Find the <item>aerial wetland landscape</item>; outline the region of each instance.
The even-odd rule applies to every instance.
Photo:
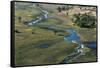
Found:
[[[93,62],[97,61],[97,33],[97,13],[96,15],[97,7],[95,6],[91,6],[73,5],[54,4],[36,3],[19,2],[15,2],[15,7],[14,5],[15,11],[14,15],[15,25],[15,31],[14,29],[15,35],[15,64],[16,66],[31,65],[40,65],[59,64],[67,64],[71,63],[88,62]]]

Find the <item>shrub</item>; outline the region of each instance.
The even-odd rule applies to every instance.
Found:
[[[74,23],[81,27],[88,28],[92,28],[96,27],[96,17],[92,15],[88,14],[84,13],[86,14],[74,14],[74,18],[73,19]]]

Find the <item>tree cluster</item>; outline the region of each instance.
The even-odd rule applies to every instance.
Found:
[[[63,10],[68,10],[72,8],[72,6],[61,6],[57,7],[58,12],[65,11]]]
[[[74,14],[74,19],[73,20],[75,24],[81,27],[86,28],[95,28],[97,23],[96,24],[97,20],[96,22],[96,17],[92,15],[88,14],[84,13],[86,14]]]

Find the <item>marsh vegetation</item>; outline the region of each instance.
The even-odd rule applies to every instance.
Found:
[[[96,16],[96,12],[95,7],[91,8],[93,7],[77,6],[69,6],[69,7],[65,5],[61,5],[45,4],[40,4],[28,3],[24,3],[16,2],[15,7],[15,62],[16,66],[27,65],[34,65],[51,64],[58,64],[64,60],[64,58],[74,51],[78,44],[65,41],[64,38],[65,35],[69,35],[71,33],[65,32],[67,31],[65,30],[70,28],[76,30],[77,33],[80,37],[82,42],[83,41],[96,41],[96,29],[97,22],[93,23],[95,22],[93,21],[92,25],[91,22],[92,21],[88,22],[86,21],[87,17],[87,16],[83,17],[82,13],[87,13],[87,11],[92,13],[93,15],[93,17],[88,16],[92,18],[87,20],[95,20],[94,17]],[[91,53],[91,49],[89,47],[88,49],[88,54],[87,52],[85,57],[85,55],[80,57],[79,58],[72,61],[73,62],[83,62],[92,61],[96,61],[96,54]],[[27,23],[31,21],[37,17],[43,14],[40,9],[40,8],[49,12],[48,17],[47,19],[42,20],[38,23],[34,25],[30,26],[29,26],[24,23]],[[83,28],[79,27],[76,23],[80,23],[81,21],[84,25],[83,19],[85,20],[85,24],[89,24],[90,23],[89,27],[94,27],[92,28]],[[77,22],[72,20],[73,17],[75,17],[76,19],[75,14],[79,13],[82,17],[82,19],[79,19],[81,20]],[[88,9],[83,9],[85,8],[90,8]],[[60,7],[62,7],[62,11],[61,9]],[[92,10],[93,9],[95,10]]]

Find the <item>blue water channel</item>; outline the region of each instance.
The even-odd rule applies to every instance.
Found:
[[[64,40],[68,42],[68,41],[71,42],[76,42],[81,45],[81,44],[85,44],[81,42],[80,39],[80,38],[75,30],[70,28],[71,29],[65,29],[67,30],[65,31],[70,33],[70,35],[66,35],[64,36]],[[48,18],[48,11],[44,10],[41,9],[41,10],[43,14],[44,15],[39,16],[35,19],[28,23],[28,25],[33,25],[43,20]],[[95,49],[96,47],[96,42],[89,42],[91,43],[87,43],[87,47]],[[46,47],[48,47],[47,45]],[[53,28],[54,28],[54,27],[53,26]]]
[[[95,41],[91,42],[90,42],[86,44],[88,48],[95,49],[97,48],[97,45]]]
[[[80,37],[79,37],[74,29],[68,29],[65,31],[70,33],[70,34],[66,36],[64,36],[64,40],[67,41],[71,42],[74,41],[79,41],[80,39]]]
[[[64,38],[64,39],[67,43],[68,42],[74,43],[72,42],[78,43],[78,47],[77,45],[78,48],[76,49],[80,49],[82,45],[87,45],[85,46],[92,49],[96,49],[97,45],[96,47],[96,42],[95,41],[93,42],[88,42],[84,44],[84,42],[83,44],[81,40],[80,42],[80,38],[75,30],[70,28],[71,29],[66,29],[66,33],[67,32],[71,33],[69,35],[65,35]],[[48,12],[44,10],[41,9],[41,10],[43,14],[44,15],[39,16],[35,19],[28,23],[29,27],[30,26],[40,22],[41,21],[48,18]],[[69,56],[69,58],[63,60],[61,63],[69,63],[69,61],[67,61],[78,55],[79,53],[80,55],[80,52],[76,52],[78,53],[75,53]],[[44,48],[48,48],[51,44],[49,42],[49,45],[46,41],[46,43],[41,44],[36,47]],[[56,27],[49,26],[47,27],[54,28]],[[55,43],[54,41],[53,44]],[[57,42],[59,42],[58,40]]]
[[[83,45],[87,45],[85,46],[92,49],[96,49],[96,42],[86,42],[85,44],[80,41],[80,38],[77,33],[74,29],[67,29],[66,31],[70,33],[69,35],[65,36],[64,35],[64,39],[65,41],[73,43],[73,41],[76,43],[78,43],[77,50],[83,47],[81,46]],[[81,52],[77,52],[79,51],[75,52],[63,60],[60,64],[66,64],[70,62],[68,61],[79,55]]]
[[[67,29],[66,31],[70,33],[70,35],[64,36],[64,40],[69,42],[73,42],[73,41],[78,43],[81,44],[85,44],[81,42],[80,39],[80,38],[77,33],[74,29]],[[93,42],[89,42],[85,43],[86,47],[94,49],[96,49],[96,42],[94,40]]]

